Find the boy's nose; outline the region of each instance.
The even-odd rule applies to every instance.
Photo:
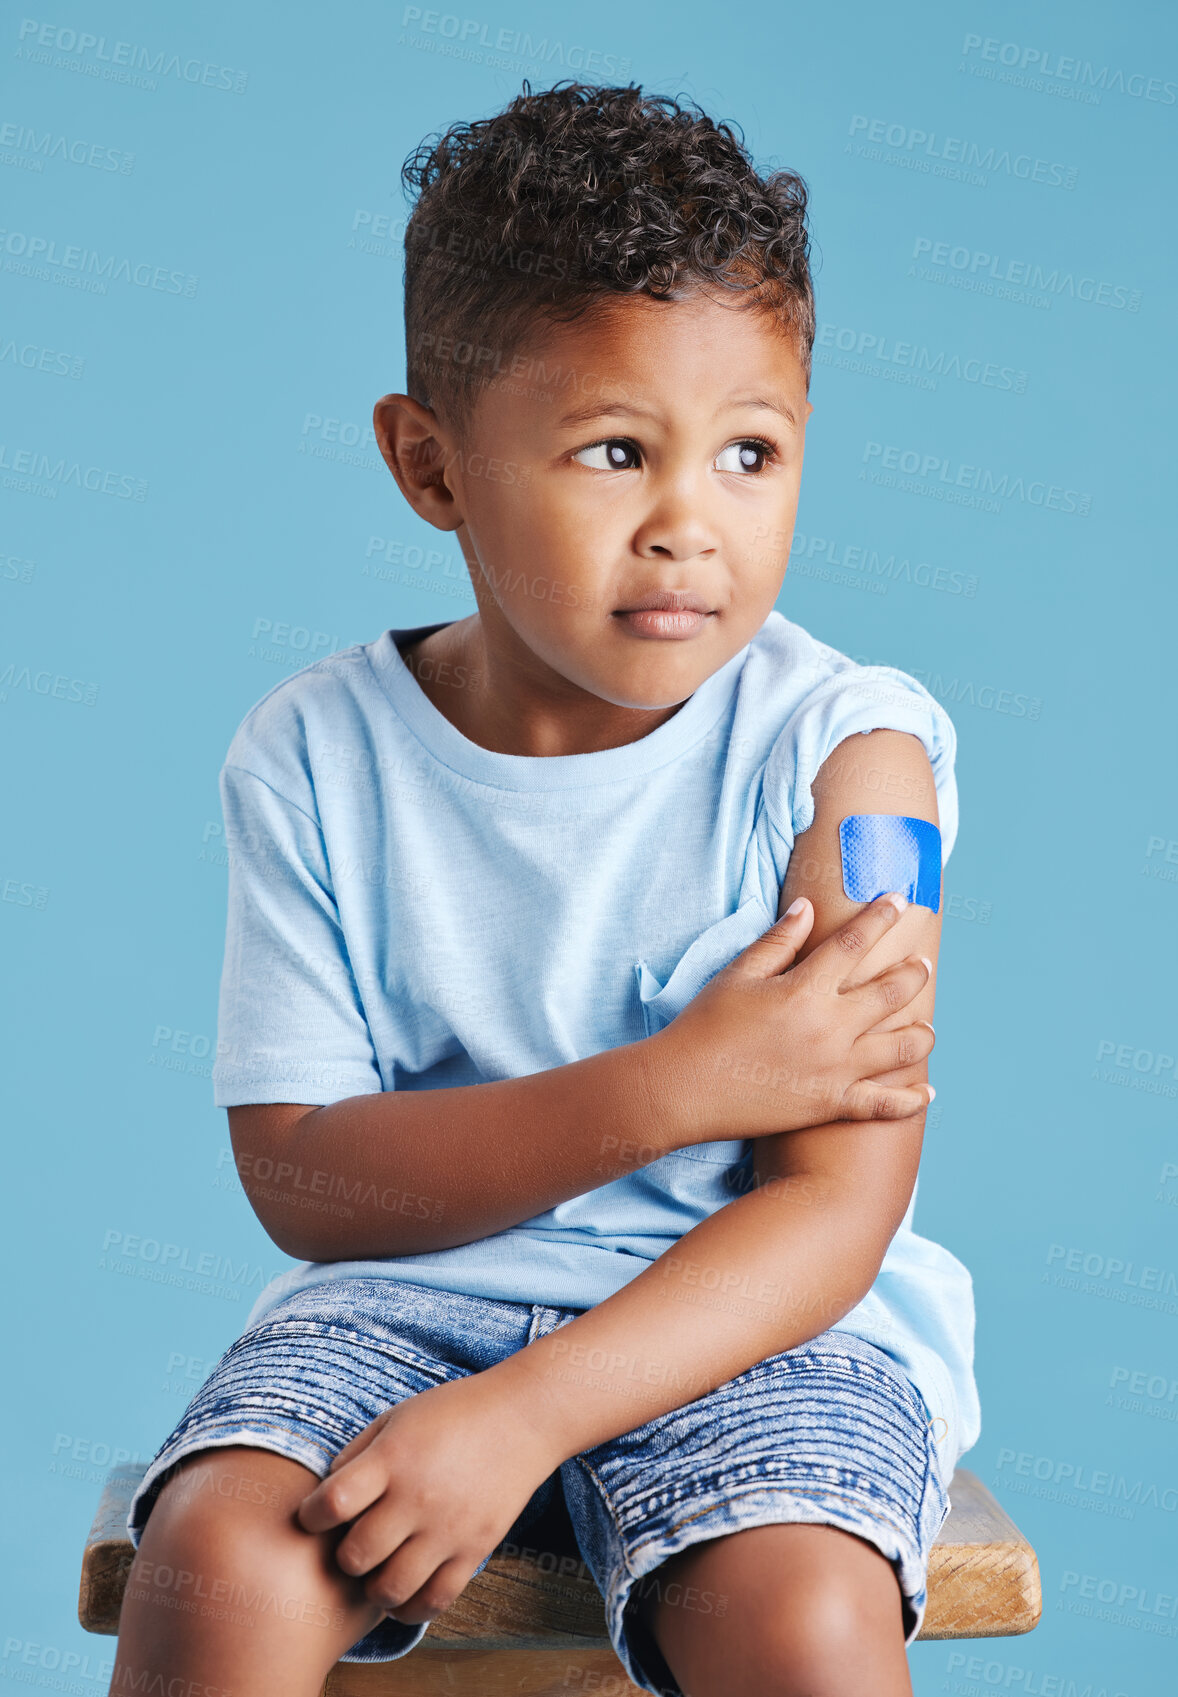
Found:
[[[680,561],[713,556],[719,544],[719,536],[701,512],[699,502],[680,494],[661,500],[639,527],[635,540],[636,552],[647,557],[660,557]]]

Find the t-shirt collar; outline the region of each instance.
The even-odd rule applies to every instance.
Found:
[[[748,643],[698,687],[676,713],[642,738],[615,748],[563,756],[521,756],[488,750],[466,738],[432,703],[403,659],[398,648],[420,640],[453,621],[391,629],[365,647],[371,666],[396,711],[428,751],[442,764],[476,782],[508,790],[559,790],[626,780],[653,771],[678,757],[713,729],[731,699],[750,648]]]

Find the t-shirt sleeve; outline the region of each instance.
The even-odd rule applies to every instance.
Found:
[[[341,927],[322,831],[318,821],[255,774],[227,762],[219,778],[230,867],[226,942],[219,1001],[217,1054],[213,1070],[214,1099],[217,1107],[276,1102],[321,1105],[384,1088]]]
[[[814,816],[813,782],[831,751],[848,736],[886,727],[918,736],[929,756],[937,795],[943,863],[947,861],[958,832],[958,803],[955,773],[956,731],[948,714],[932,694],[912,676],[894,668],[855,666],[838,671],[814,687],[794,711],[773,746],[764,773],[764,809],[771,828],[773,858],[781,872],[797,837],[811,826]]]

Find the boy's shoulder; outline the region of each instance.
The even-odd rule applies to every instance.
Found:
[[[739,688],[748,705],[784,732],[792,723],[821,712],[834,714],[858,708],[869,716],[873,706],[879,709],[881,727],[887,724],[889,714],[934,720],[942,737],[952,733],[952,724],[944,708],[917,677],[896,666],[859,661],[826,643],[773,608],[751,641]]]
[[[313,792],[313,764],[336,748],[363,746],[367,740],[365,727],[382,695],[371,661],[371,651],[391,639],[387,631],[370,644],[356,644],[324,656],[276,683],[249,708],[236,729],[223,764],[250,773],[304,808]]]
[[[828,754],[847,736],[879,729],[899,730],[919,738],[928,756],[937,790],[947,854],[956,832],[957,804],[954,770],[957,742],[955,727],[945,708],[918,678],[896,666],[862,663],[825,643],[774,609],[750,644],[740,686],[741,701],[733,733],[740,734],[741,719],[766,751],[762,783],[765,805],[782,835],[790,842],[813,822],[813,783]]]

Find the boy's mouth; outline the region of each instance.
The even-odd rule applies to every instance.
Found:
[[[714,612],[703,598],[693,592],[683,591],[655,591],[635,599],[628,607],[616,610],[614,615],[639,636],[676,640],[693,636]]]

